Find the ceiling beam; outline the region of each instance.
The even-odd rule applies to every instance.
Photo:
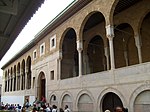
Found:
[[[5,34],[0,33],[0,39],[6,40],[9,39],[9,36],[3,35]]]
[[[7,5],[5,6],[0,6],[0,12],[8,14],[17,15],[18,9],[18,0],[14,0],[14,2],[8,1],[10,0],[6,0],[3,2]]]

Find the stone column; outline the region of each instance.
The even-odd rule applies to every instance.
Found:
[[[25,80],[24,79],[25,83],[24,81],[25,86],[25,90],[28,89],[28,69],[25,73],[25,78],[24,76]]]
[[[106,46],[104,50],[105,50],[106,61],[107,63],[107,70],[109,70],[110,63],[109,62],[109,48],[107,47]]]
[[[77,41],[77,47],[78,55],[79,59],[78,57],[79,61],[79,77],[82,76],[82,57],[83,45],[82,41]]]
[[[140,35],[138,34],[136,35],[135,36],[135,42],[137,49],[138,53],[139,63],[142,63],[142,59],[141,46],[142,46],[140,40]]]
[[[6,90],[8,93],[9,89],[9,78],[7,78],[7,88]]]
[[[62,55],[62,51],[60,51],[59,54],[59,56],[57,60],[57,65],[58,63],[57,69],[58,67],[57,72],[57,80],[61,80],[61,65]]]
[[[19,81],[18,75],[19,77],[19,72],[17,72],[16,77],[16,90],[17,92],[19,86],[19,82],[18,79]]]
[[[14,91],[14,80],[15,82],[14,78],[15,78],[13,73],[12,80],[12,91]]]
[[[9,93],[11,90],[11,76],[9,79]]]
[[[114,55],[114,49],[113,45],[114,31],[114,27],[110,25],[106,26],[106,34],[109,41],[110,53],[110,57],[111,61],[110,59],[111,65],[111,70],[114,69],[115,69]]]
[[[20,77],[20,90],[22,90],[23,82],[23,72],[21,72]]]
[[[7,78],[7,86],[6,90],[8,93],[9,89],[8,90],[9,87],[9,78]]]

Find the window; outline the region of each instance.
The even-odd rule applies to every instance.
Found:
[[[52,41],[53,42],[51,43],[53,48],[55,45],[55,41],[53,37]]]
[[[44,43],[40,45],[40,56],[44,55],[45,53],[45,43]]]
[[[51,80],[54,80],[54,71],[55,70],[51,71],[50,76],[51,74]]]
[[[50,50],[54,50],[52,49],[56,48],[56,34],[50,38]]]
[[[35,60],[37,57],[37,53],[35,49],[33,52],[33,59]]]

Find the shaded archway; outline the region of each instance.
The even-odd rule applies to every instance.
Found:
[[[94,111],[93,107],[94,108],[93,100],[92,99],[88,94],[85,93],[83,94],[79,97],[77,108],[78,106],[78,112],[93,112]]]
[[[84,69],[84,74],[94,73],[102,71],[104,71],[106,66],[107,66],[104,54],[104,45],[103,38],[97,34],[100,34],[100,32],[105,33],[105,19],[102,13],[97,11],[93,12],[91,12],[85,19],[82,24],[83,24],[83,28],[81,28],[82,35],[84,47],[83,51]]]
[[[7,88],[8,84],[7,85],[8,81],[8,75],[6,70],[5,73],[5,92],[7,92]]]
[[[10,70],[8,68],[8,78],[7,76],[8,81],[7,92],[11,91],[10,90]]]
[[[21,66],[21,78],[22,76],[21,85],[21,90],[24,90],[25,88],[25,60],[23,59]]]
[[[108,92],[110,93],[105,94],[103,98],[102,105],[102,111],[104,112],[106,110],[111,110],[109,111],[114,112],[114,108],[117,106],[119,106],[123,107],[123,104],[121,100],[118,95],[114,94],[116,93]]]
[[[17,66],[17,90],[20,90],[21,80],[20,67],[20,63],[18,63]]]
[[[26,87],[27,89],[31,89],[31,57],[29,55],[26,62],[26,74],[27,72],[26,76],[27,74]]]
[[[136,98],[134,104],[134,112],[150,112],[150,90],[146,90],[148,91],[144,91],[139,94]]]
[[[71,109],[72,111],[73,107],[73,103],[72,99],[70,95],[66,94],[66,96],[65,94],[62,100],[62,106],[61,106],[64,110],[66,104],[67,106],[68,104],[69,109]]]
[[[115,60],[115,64],[116,68],[118,68],[132,65],[137,64],[138,64],[138,54],[137,49],[135,45],[134,34],[132,27],[128,24],[126,23],[122,23],[124,24],[121,24],[115,27],[115,35],[113,43],[114,41],[114,50]]]
[[[16,64],[14,67],[14,75],[13,82],[14,80],[13,85],[13,91],[16,91],[16,75],[17,77],[16,72]]]
[[[76,34],[74,29],[72,28],[70,28],[66,30],[63,38],[62,49],[62,54],[61,69],[61,79],[69,78],[73,77],[78,76],[78,53],[76,49]]]
[[[90,70],[90,73],[94,73],[102,71],[106,70],[105,69],[106,62],[104,54],[104,45],[103,41],[101,37],[97,35],[98,36],[93,37],[90,41],[88,45],[87,52],[88,60],[89,68],[86,69]]]
[[[142,51],[142,61],[145,62],[149,62],[150,60],[150,51],[149,53],[150,49],[150,35],[149,31],[150,27],[150,11],[145,17],[143,20],[140,31],[141,35],[141,39],[142,45],[141,49]]]
[[[44,72],[40,72],[39,76],[38,77],[37,83],[38,87],[37,92],[38,99],[41,100],[43,95],[44,98],[46,95],[46,90],[45,92],[46,88],[46,81]]]

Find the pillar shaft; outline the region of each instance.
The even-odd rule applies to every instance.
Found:
[[[79,63],[79,77],[82,76],[82,70],[83,72],[82,67],[82,55],[83,45],[82,41],[77,41],[77,45],[78,57],[79,61],[78,59]]]
[[[106,26],[106,34],[109,41],[110,55],[110,57],[111,61],[110,59],[111,63],[111,69],[115,69],[115,65],[114,56],[114,48],[113,44],[114,32],[114,27],[110,25]]]

